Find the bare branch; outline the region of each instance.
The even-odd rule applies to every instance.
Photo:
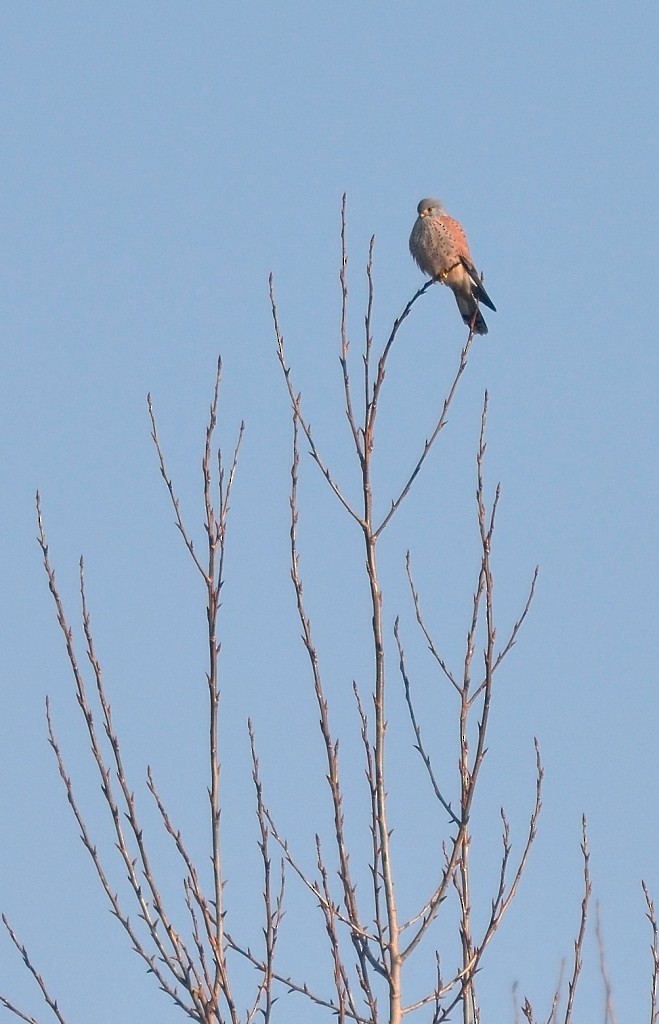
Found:
[[[274,283],[272,273],[269,278],[270,300],[277,347],[278,358],[284,377],[294,415],[302,428],[310,447],[310,452],[330,487],[343,506],[353,519],[361,525],[362,521],[360,517],[351,506],[334,480],[330,471],[322,459],[313,438],[310,425],[302,413],[301,402],[301,395],[295,392],[291,379],[291,371],[286,361],[284,346],[284,338],[280,330],[277,309],[274,294]]]
[[[137,900],[141,916],[165,965],[176,981],[185,983],[190,967],[177,937],[169,925],[168,938],[171,944],[171,952],[165,949],[158,927],[158,918],[153,916],[137,874],[134,857],[128,848],[122,825],[122,815],[114,795],[110,772],[100,746],[93,713],[87,699],[86,688],[75,650],[72,631],[68,623],[50,562],[48,545],[43,525],[40,500],[37,494],[38,537],[49,586],[55,604],[59,626],[64,637],[69,661],[74,679],[78,701],[84,717],[93,758],[99,772],[103,797],[110,812],[117,840],[117,848],[127,872],[131,888]],[[74,794],[72,782],[66,771],[62,755],[53,730],[48,700],[46,706],[49,740],[57,760],[58,769],[66,790],[68,800],[80,829],[82,840],[90,855],[96,871],[114,913],[130,937],[136,951],[146,962],[163,988],[177,1004],[187,1011],[188,1007],[181,1000],[175,986],[170,985],[153,956],[147,952],[126,914],[122,911],[117,895],[110,885],[96,848],[90,838]],[[142,833],[136,817],[132,796],[126,785],[117,742],[112,727],[110,710],[103,688],[99,665],[89,641],[90,631],[84,586],[82,562],[80,572],[80,583],[83,608],[83,623],[88,644],[88,654],[94,671],[107,733],[119,775],[118,781],[124,795],[128,794],[130,805],[126,807],[133,835]],[[150,886],[153,882],[148,865],[142,862],[142,866]],[[182,953],[182,961],[178,960],[178,953]]]
[[[601,923],[600,906],[599,901],[596,904],[596,911],[595,928],[600,967],[600,973],[604,989],[605,1002],[604,1009],[604,1024],[617,1024],[617,1019],[614,1006],[612,989],[610,977],[607,965],[605,945]]]
[[[367,425],[371,428],[376,416],[380,392],[385,378],[386,364],[399,330],[405,320],[409,315],[414,305],[420,297],[424,295],[435,282],[431,279],[423,284],[407,303],[399,317],[395,320],[391,331],[378,362],[377,372],[371,393],[366,404],[371,409],[369,420]]]
[[[280,882],[277,894],[273,895],[271,877],[271,860],[269,850],[270,830],[268,820],[268,812],[263,800],[263,791],[252,723],[249,719],[248,728],[252,761],[252,777],[256,793],[257,807],[257,818],[260,834],[259,848],[262,860],[264,885],[263,893],[265,924],[263,931],[265,943],[265,969],[250,1011],[247,1016],[247,1024],[254,1020],[260,1010],[265,1024],[270,1021],[274,1002],[273,988],[275,953],[279,929],[283,915],[283,903],[285,884],[284,862],[280,860]]]
[[[528,1022],[528,1024],[536,1024],[536,1019],[534,1015],[532,1006],[529,1000],[525,998],[525,1001],[522,1007],[522,1011]]]
[[[479,947],[481,956],[493,936],[516,894],[534,841],[537,835],[538,820],[542,806],[542,786],[544,775],[538,741],[534,739],[536,758],[536,786],[535,803],[530,819],[526,842],[511,882],[506,886],[507,870],[511,851],[509,826],[503,808],[501,814],[503,826],[503,850],[498,891],[492,902],[492,913],[485,933]]]
[[[173,483],[167,469],[159,437],[150,392],[147,396],[147,404],[152,430],[151,434],[159,461],[160,472],[169,493],[174,511],[177,527],[192,558],[195,565],[203,578],[207,583],[207,574],[194,549],[194,544],[185,527],[180,510],[180,502],[174,490]],[[221,360],[219,360],[217,366],[215,389],[217,395],[221,373]]]
[[[2,914],[2,921],[13,943],[20,954],[27,969],[32,976],[40,990],[44,1000],[51,1011],[60,1024],[68,1024],[60,1010],[56,999],[51,996],[43,978],[33,963],[25,946],[19,939],[9,922],[5,914]],[[27,1015],[4,996],[0,996],[0,1003],[13,1014],[29,1024],[40,1024],[35,1018]]]
[[[409,550],[406,556],[406,571],[414,606],[416,618],[426,640],[430,651],[433,657],[446,677],[458,693],[461,693],[461,688],[452,672],[438,650],[430,633],[426,626],[420,605],[420,599],[413,580],[411,566],[411,558]]]
[[[347,197],[345,193],[342,198],[341,217],[341,259],[340,278],[342,302],[341,307],[341,349],[340,362],[342,370],[345,400],[345,410],[358,457],[361,461],[364,455],[363,446],[363,434],[358,428],[353,408],[348,358],[350,343],[348,338],[347,319],[348,287],[346,270],[348,261],[346,237],[346,209]]]
[[[136,870],[136,864],[121,823],[122,815],[112,790],[110,772],[97,739],[93,713],[83,688],[77,695],[86,723],[92,752],[102,780],[102,793],[112,817],[118,848],[127,871],[129,882],[155,945],[163,959],[177,980],[183,980],[193,968],[190,955],[169,921],[150,864],[142,827],[138,819],[133,792],[128,786],[118,737],[114,729],[110,705],[105,692],[101,666],[95,651],[90,615],[87,604],[82,559],[80,565],[80,589],[82,608],[83,627],[87,645],[87,655],[93,671],[105,732],[110,744],[117,782],[120,788],[124,804],[123,816],[127,819],[139,856],[142,874],[151,895],[155,917],[151,912]],[[158,931],[158,921],[162,924],[171,945],[171,954],[165,949]]]
[[[368,409],[370,398],[370,365],[373,341],[372,330],[372,317],[374,297],[373,264],[375,237],[371,236],[366,271],[367,275],[368,293],[367,308],[365,318],[364,374],[364,411]]]
[[[192,899],[201,912],[204,923],[206,938],[210,941],[215,931],[215,915],[211,908],[210,903],[203,891],[196,868],[185,846],[180,830],[175,828],[158,792],[150,766],[147,770],[147,786],[154,799],[162,820],[164,828],[173,840],[178,853],[186,868],[188,876],[185,882],[186,895]],[[193,924],[195,923],[192,905],[188,904],[190,912],[193,916]]]
[[[513,626],[509,639],[497,656],[493,666],[493,671],[497,671],[496,670],[515,644],[519,632],[526,618],[535,595],[535,591],[539,573],[539,566],[535,567],[528,595],[522,612],[520,616]]]
[[[647,908],[646,915],[650,923],[652,934],[651,954],[652,962],[651,998],[650,1007],[650,1024],[655,1024],[659,1019],[659,999],[658,995],[659,985],[659,932],[654,903],[650,896],[646,883],[642,880],[642,886]]]
[[[406,702],[416,740],[415,748],[419,752],[429,777],[435,796],[447,813],[454,824],[460,827],[460,820],[442,794],[433,771],[430,757],[423,744],[421,729],[416,716],[411,696],[411,688],[405,665],[404,651],[400,637],[399,619],[395,618],[394,633],[398,649],[399,659],[399,668],[403,680]]]
[[[446,424],[449,410],[459,383],[467,364],[468,355],[473,341],[474,336],[472,328],[461,352],[457,370],[443,404],[442,410],[437,420],[434,428],[429,438],[425,441],[423,449],[409,477],[396,498],[392,500],[390,508],[378,527],[374,532],[374,539],[378,538],[391,520],[410,490],[439,434]],[[425,290],[423,288],[414,298],[412,302]]]
[[[372,857],[370,866],[373,889],[373,901],[376,942],[380,955],[379,960],[372,954],[368,942],[360,944],[357,948],[358,958],[357,969],[361,987],[374,1019],[377,1015],[377,1002],[371,987],[368,970],[369,964],[380,976],[385,974],[383,966],[386,948],[385,929],[383,913],[380,859],[380,849],[377,825],[377,793],[375,781],[375,765],[374,754],[369,735],[369,724],[357,686],[354,682],[353,689],[361,725],[361,738],[364,749],[370,801],[370,815],[369,828],[372,846]]]
[[[588,911],[592,890],[589,867],[590,854],[588,845],[586,815],[582,819],[582,839],[581,848],[583,860],[584,893],[581,905],[580,923],[577,938],[574,945],[574,959],[572,976],[568,984],[567,1004],[564,1019],[564,1024],[571,1024],[575,996],[578,982],[582,967],[582,954]]]
[[[191,1007],[182,1000],[175,986],[170,985],[166,976],[160,968],[160,960],[146,949],[127,914],[122,909],[118,895],[111,887],[96,846],[92,841],[74,793],[73,784],[66,770],[60,749],[53,729],[48,699],[46,707],[49,741],[56,757],[59,773],[65,787],[68,801],[80,830],[80,837],[89,854],[102,887],[110,904],[111,910],[128,935],[135,951],[144,961],[157,980],[163,990],[187,1013]],[[148,906],[144,900],[140,915],[145,921],[161,955],[163,961],[177,980],[184,984],[187,979],[186,972],[179,973],[177,964],[168,958],[162,946],[156,923],[151,917]],[[124,849],[119,851],[125,864],[125,842]]]

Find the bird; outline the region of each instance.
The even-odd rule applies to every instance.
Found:
[[[418,216],[411,233],[409,243],[411,255],[424,273],[450,287],[454,294],[463,321],[475,334],[484,335],[488,333],[488,327],[479,309],[479,302],[496,311],[495,306],[484,288],[471,256],[465,232],[460,223],[448,214],[440,201],[434,198],[424,198],[417,205]]]

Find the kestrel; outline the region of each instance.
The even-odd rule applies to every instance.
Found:
[[[487,325],[478,307],[479,302],[496,311],[495,307],[484,288],[471,257],[465,232],[459,222],[448,215],[439,200],[425,197],[418,205],[418,217],[411,232],[409,244],[411,254],[423,272],[451,288],[464,322],[477,334],[484,335],[488,333]]]

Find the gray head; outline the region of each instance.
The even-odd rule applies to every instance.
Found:
[[[435,198],[424,198],[418,203],[417,210],[419,216],[425,216],[436,213],[443,214],[446,212],[441,202]]]

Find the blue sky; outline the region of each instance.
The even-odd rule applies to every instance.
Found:
[[[546,767],[545,807],[528,875],[482,974],[483,1017],[512,1020],[512,983],[546,1016],[562,958],[570,955],[580,901],[580,815],[590,821],[593,875],[620,1018],[646,1020],[650,965],[640,879],[659,897],[656,761],[657,695],[657,490],[656,199],[659,12],[650,2],[450,5],[426,2],[309,4],[39,3],[23,0],[0,11],[3,235],[0,407],[2,450],[2,746],[0,904],[20,932],[70,1019],[174,1021],[175,1013],[128,951],[96,888],[46,745],[43,702],[51,694],[59,734],[95,827],[104,835],[64,656],[35,543],[34,491],[39,488],[61,590],[77,627],[76,562],[84,552],[97,640],[136,789],[149,763],[192,842],[203,850],[203,594],[178,539],[149,438],[145,396],[151,391],[166,452],[188,521],[201,537],[199,460],[215,362],[225,361],[219,435],[229,449],[244,418],[246,434],[235,493],[224,612],[224,745],[229,891],[239,907],[251,907],[246,866],[256,865],[244,720],[253,715],[273,807],[311,858],[312,829],[324,827],[323,765],[287,564],[290,415],[275,357],[266,282],[273,271],[289,359],[322,449],[349,491],[357,485],[339,398],[339,201],[347,191],[352,348],[359,367],[367,244],[374,233],[377,342],[421,282],[406,246],[419,198],[436,194],[464,226],[498,312],[488,315],[490,335],[476,344],[445,433],[382,547],[388,623],[399,613],[422,686],[437,687],[414,627],[404,576],[404,552],[410,547],[429,617],[451,656],[461,654],[475,577],[474,460],[483,390],[490,393],[488,485],[503,484],[494,570],[502,635],[521,607],[534,565],[541,565],[538,595],[524,632],[500,677],[483,796],[480,843],[496,843],[496,812],[504,803],[520,838],[532,800],[533,735],[539,736]],[[352,679],[368,674],[360,542],[307,459],[302,472],[301,545],[308,597],[351,773]],[[449,291],[434,287],[417,305],[394,350],[383,403],[377,493],[383,507],[429,430],[465,336]],[[8,942],[4,944],[0,989],[38,1016],[39,1000]],[[581,1019],[603,1018],[593,933],[578,1010]],[[394,765],[415,811],[420,777],[401,724]],[[291,881],[289,956],[310,908]],[[306,1005],[285,1002],[287,1020],[311,1020]]]

